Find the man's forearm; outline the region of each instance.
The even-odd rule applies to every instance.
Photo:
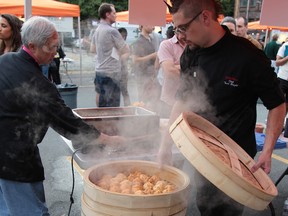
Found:
[[[265,151],[270,154],[271,153],[272,154],[274,147],[279,136],[282,131],[283,127],[283,125],[286,113],[286,109],[285,102],[277,107],[269,111],[267,121],[267,126],[266,130],[265,143],[263,149],[263,151]]]
[[[278,66],[282,66],[288,62],[288,56],[284,57],[284,58],[277,56],[276,63],[277,68]]]

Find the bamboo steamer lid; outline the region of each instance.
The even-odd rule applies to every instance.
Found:
[[[261,169],[259,169],[253,173],[249,171],[256,162],[235,142],[223,132],[211,123],[198,115],[190,112],[183,112],[170,127],[170,134],[176,145],[182,153],[197,170],[213,184],[229,196],[236,201],[246,206],[256,210],[264,210],[278,193],[277,189],[267,174]]]

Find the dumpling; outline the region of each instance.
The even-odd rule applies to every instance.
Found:
[[[172,184],[167,184],[164,189],[163,192],[164,193],[168,193],[176,190],[176,186]]]
[[[157,184],[155,183],[161,179],[157,176],[155,175],[154,175],[150,177],[148,181],[152,183],[153,184]]]
[[[98,181],[96,185],[97,185],[103,189],[108,190],[110,186],[110,182],[107,181],[103,179],[99,180],[101,181]]]
[[[148,182],[146,182],[143,186],[143,187],[145,190],[148,189],[153,189],[153,185],[154,186],[152,183]]]
[[[124,181],[120,182],[120,187],[121,191],[125,190],[129,190],[130,191],[132,184],[129,180],[125,179],[127,180],[122,180]]]
[[[126,175],[122,173],[118,173],[115,178],[119,180],[120,183],[122,181],[128,178],[127,177]]]
[[[142,190],[138,190],[133,193],[136,195],[144,195],[145,194]]]
[[[139,178],[141,179],[143,183],[148,182],[149,178],[150,177],[144,174],[140,174]]]
[[[115,184],[114,185],[110,185],[109,191],[114,192],[120,193],[121,192],[120,187],[119,185]]]
[[[153,188],[154,191],[159,190],[162,192],[167,184],[165,181],[161,180],[159,181],[157,181],[157,182]]]

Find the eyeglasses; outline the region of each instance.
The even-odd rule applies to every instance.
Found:
[[[203,11],[201,11],[197,14],[188,22],[186,24],[180,25],[180,27],[175,28],[174,31],[176,34],[186,34],[187,29],[188,29],[191,24]]]

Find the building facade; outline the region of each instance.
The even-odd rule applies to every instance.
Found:
[[[238,4],[237,5],[237,0],[235,0],[235,7],[239,6],[238,7],[238,16],[242,16],[248,18],[248,21],[255,21],[260,19],[260,15],[262,6],[262,0],[238,0]],[[248,5],[249,3],[249,7]]]

